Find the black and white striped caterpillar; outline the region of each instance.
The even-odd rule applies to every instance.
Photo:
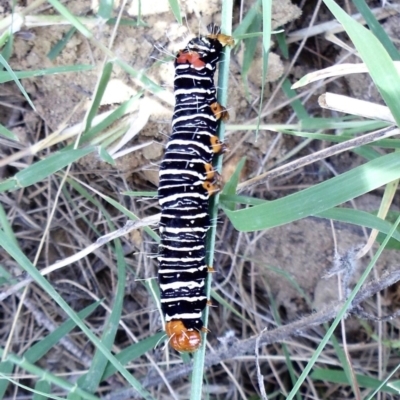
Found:
[[[175,105],[172,123],[172,131],[160,169],[158,195],[161,211],[160,230],[161,242],[159,248],[159,271],[158,276],[161,298],[161,305],[165,318],[165,329],[172,347],[178,351],[196,351],[201,343],[201,331],[206,332],[202,319],[202,312],[207,304],[205,289],[205,278],[212,269],[205,264],[206,249],[205,244],[206,235],[210,225],[208,206],[209,197],[219,189],[218,184],[219,175],[215,172],[211,163],[214,155],[224,152],[225,147],[216,135],[218,120],[228,119],[228,112],[216,101],[216,90],[214,84],[214,74],[224,46],[233,44],[233,38],[222,34],[213,26],[210,35],[197,37],[191,40],[183,50],[179,51],[175,59],[175,77],[174,81]]]

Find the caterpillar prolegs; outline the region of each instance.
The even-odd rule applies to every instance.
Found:
[[[161,209],[160,230],[161,242],[159,248],[159,270],[158,275],[161,297],[161,305],[165,318],[165,328],[172,347],[178,351],[196,351],[201,343],[201,331],[208,331],[203,325],[202,312],[207,304],[205,289],[205,279],[210,268],[205,264],[206,248],[206,235],[210,225],[208,198],[218,190],[218,175],[211,164],[214,155],[224,152],[225,147],[216,135],[219,120],[228,119],[228,112],[216,101],[216,90],[214,84],[214,74],[224,46],[233,44],[233,38],[222,34],[213,27],[210,35],[197,37],[189,41],[184,49],[179,51],[175,59],[175,74],[174,83],[175,105],[172,123],[172,131],[160,169],[158,196]]]

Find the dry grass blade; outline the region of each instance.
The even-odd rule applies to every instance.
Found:
[[[368,73],[368,69],[366,64],[362,63],[354,64],[345,63],[336,65],[307,74],[298,81],[292,85],[292,88],[295,89],[302,87],[313,82],[316,82],[320,80],[329,78],[334,77],[338,77],[352,74],[363,73]],[[395,60],[394,65],[400,73],[400,62]]]
[[[248,180],[238,185],[238,192],[245,190],[264,183],[273,178],[289,173],[307,165],[326,158],[360,146],[372,143],[385,138],[391,137],[400,133],[399,129],[391,127],[383,129],[346,141],[330,147],[286,164]]]
[[[302,39],[322,34],[328,32],[332,34],[343,32],[344,30],[343,26],[335,20],[330,21],[315,25],[311,28],[304,28],[288,34],[287,42],[290,43],[296,42]],[[398,10],[391,8],[385,8],[379,7],[371,10],[377,20],[381,20],[389,16],[397,14]],[[365,25],[365,21],[362,16],[360,13],[352,15],[353,19]]]
[[[293,337],[305,335],[308,330],[315,326],[319,326],[335,318],[338,312],[343,306],[345,302],[344,300],[327,305],[325,309],[302,318],[302,319],[274,329],[264,332],[261,337],[257,336],[240,341],[236,340],[226,346],[221,346],[221,348],[214,353],[208,355],[205,365],[208,368],[219,363],[219,362],[234,359],[243,355],[253,353],[257,342],[260,347],[269,344],[278,343]],[[359,292],[354,299],[348,312],[350,313],[357,308],[360,304],[386,288],[400,281],[400,271],[392,271],[381,276],[379,280],[367,283]],[[192,365],[183,367],[177,367],[167,373],[166,378],[171,381],[187,374],[191,371]],[[147,388],[158,384],[160,379],[155,376],[144,386]]]
[[[141,227],[156,225],[160,219],[160,214],[157,214],[138,221],[128,221],[125,226],[115,231],[100,237],[91,245],[71,256],[57,262],[45,268],[40,271],[41,275],[44,276],[50,273],[72,264],[82,259],[96,250],[115,239],[125,235],[132,231]],[[6,298],[15,293],[33,281],[33,277],[28,277],[14,285],[9,289],[3,291],[0,295],[0,301],[4,301]]]
[[[389,108],[388,107],[370,102],[332,93],[325,93],[319,97],[318,101],[320,106],[323,108],[346,113],[366,118],[389,122],[389,123],[394,124],[396,123],[394,118]]]

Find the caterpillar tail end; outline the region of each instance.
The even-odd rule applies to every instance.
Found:
[[[201,344],[201,335],[199,331],[192,329],[187,329],[181,320],[174,320],[166,323],[165,328],[166,333],[170,340],[169,341],[170,345],[178,352],[193,352],[197,351]]]

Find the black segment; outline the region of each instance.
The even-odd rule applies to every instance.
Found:
[[[159,280],[162,308],[166,321],[181,320],[186,328],[199,330],[204,326],[200,316],[207,303],[205,292],[205,279],[207,275],[205,239],[210,225],[208,205],[209,194],[203,185],[208,180],[212,181],[212,174],[206,173],[215,153],[211,144],[212,137],[216,135],[218,123],[210,107],[216,100],[216,91],[214,83],[214,75],[223,47],[218,40],[201,36],[191,40],[183,50],[178,53],[175,60],[175,75],[174,86],[176,102],[172,122],[172,131],[160,169],[160,180],[158,194],[161,207],[160,233],[161,241],[159,248]],[[211,33],[219,33],[214,26]]]

